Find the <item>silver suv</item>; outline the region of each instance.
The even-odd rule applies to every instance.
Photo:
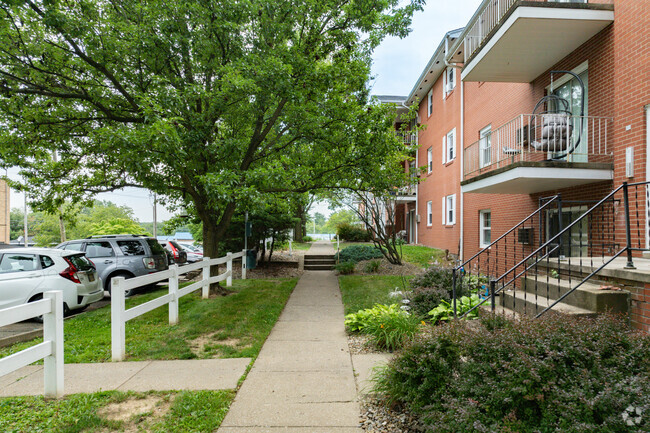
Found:
[[[145,275],[168,269],[167,259],[165,251],[155,238],[135,235],[104,235],[102,236],[93,236],[89,238],[64,242],[57,246],[58,249],[83,251],[94,264],[101,279],[104,283],[104,289],[110,293],[112,278],[121,276],[127,278]]]

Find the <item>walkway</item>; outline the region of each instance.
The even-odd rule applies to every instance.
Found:
[[[360,433],[359,420],[360,410],[356,397],[357,393],[352,364],[344,328],[344,313],[337,278],[332,271],[305,271],[236,397],[218,433]],[[307,254],[333,254],[333,249],[330,242],[315,242]]]

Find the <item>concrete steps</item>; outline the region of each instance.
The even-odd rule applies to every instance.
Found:
[[[304,255],[304,270],[332,270],[335,264],[336,264],[335,260],[334,255],[319,255]]]

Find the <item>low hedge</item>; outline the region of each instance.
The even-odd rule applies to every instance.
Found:
[[[374,259],[384,257],[380,250],[373,246],[369,245],[353,245],[343,249],[338,253],[336,257],[339,262],[350,262],[357,263],[361,261]]]
[[[403,350],[376,379],[376,390],[384,394],[392,404],[404,404],[420,415],[422,421],[430,432],[591,432],[637,432],[650,430],[650,335],[630,331],[622,319],[604,315],[594,319],[580,319],[551,315],[535,320],[510,321],[500,316],[489,315],[470,325],[459,322],[433,328],[430,335],[418,338]]]

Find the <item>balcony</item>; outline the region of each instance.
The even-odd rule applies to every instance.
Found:
[[[613,180],[613,155],[611,146],[612,118],[585,116],[569,116],[542,114],[535,115],[522,114],[492,132],[464,149],[462,191],[477,193],[530,194],[609,180]]]
[[[404,204],[416,201],[416,183],[415,184],[400,188],[396,191],[395,201],[396,204]]]
[[[570,1],[534,0],[485,0],[468,24],[454,47],[450,58],[452,62],[465,63],[461,76],[464,81],[515,82],[531,82],[613,22],[614,18],[613,0],[576,0]]]

